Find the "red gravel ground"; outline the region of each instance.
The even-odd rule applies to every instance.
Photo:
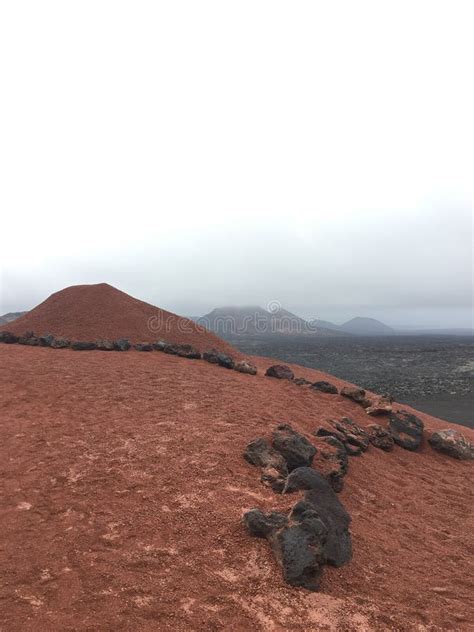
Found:
[[[215,347],[223,351],[232,351],[232,347],[210,332],[188,319],[181,317],[139,300],[105,283],[100,284],[72,286],[55,293],[34,309],[12,322],[4,325],[0,329],[21,335],[28,331],[32,331],[37,335],[51,334],[73,340],[94,341],[102,338],[112,340],[126,338],[133,342],[146,342],[155,341],[161,338],[173,343],[190,344],[202,351]]]
[[[0,345],[0,461],[2,486],[0,514],[0,627],[1,631],[236,630],[282,631],[443,630],[471,630],[474,617],[472,594],[474,526],[472,510],[472,466],[435,453],[426,442],[419,454],[396,448],[388,454],[371,447],[363,456],[352,458],[341,498],[352,516],[353,562],[339,569],[326,568],[320,594],[287,586],[266,542],[248,536],[240,519],[249,507],[290,508],[297,496],[279,497],[259,482],[259,471],[244,461],[241,455],[248,441],[271,432],[277,423],[289,423],[308,436],[327,418],[347,415],[363,425],[373,422],[358,405],[344,398],[311,391],[291,383],[264,377],[263,371],[273,361],[254,357],[260,373],[255,378],[209,364],[158,353],[105,353]],[[340,386],[344,383],[316,371],[300,368],[295,372],[311,380],[328,379]],[[428,428],[444,428],[449,424],[419,413]],[[462,429],[472,440],[474,432]]]

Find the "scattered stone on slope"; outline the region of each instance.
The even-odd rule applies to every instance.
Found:
[[[234,367],[236,371],[247,374],[252,375],[256,375],[257,373],[257,367],[251,363],[247,360],[243,360],[241,361],[236,363]]]
[[[395,413],[391,413],[389,421],[389,430],[396,444],[404,448],[412,451],[418,449],[422,442],[424,426],[423,422],[416,416],[406,411],[402,410]]]
[[[338,394],[338,390],[336,386],[326,381],[317,381],[312,384],[311,388],[312,388],[319,391],[330,394]]]
[[[151,343],[148,343],[145,342],[141,343],[137,343],[133,345],[135,350],[142,352],[149,352],[153,351],[153,347]]]
[[[351,399],[358,404],[365,407],[365,408],[371,404],[370,400],[366,398],[364,388],[359,388],[352,386],[344,386],[341,390],[341,395],[350,399]]]
[[[254,508],[244,514],[244,522],[249,532],[252,536],[264,538],[270,536],[272,533],[288,524],[288,518],[284,514],[276,512],[264,513],[259,508]]]
[[[50,346],[55,349],[66,348],[70,347],[70,340],[65,338],[54,338]]]
[[[202,357],[206,361],[223,367],[229,369],[233,369],[235,364],[232,357],[215,349],[211,349],[211,350],[204,352]]]
[[[384,428],[378,424],[372,424],[366,427],[366,431],[369,437],[369,440],[372,445],[380,449],[387,451],[392,451],[394,444],[394,440],[391,434]]]
[[[271,365],[267,370],[265,374],[266,376],[281,379],[294,380],[294,374],[292,370],[288,366],[284,365]]]
[[[28,331],[18,338],[18,343],[22,345],[35,346],[39,346],[39,341],[37,337],[35,337],[34,332],[30,331]]]
[[[176,351],[176,355],[186,358],[191,359],[201,359],[201,353],[193,346],[189,344],[181,344],[175,345]]]
[[[169,343],[164,340],[161,339],[157,341],[152,343],[154,350],[159,351],[164,351],[164,350]]]
[[[1,331],[0,334],[0,342],[2,342],[6,344],[14,344],[18,343],[19,337],[14,334],[10,332],[5,331]]]
[[[316,459],[313,463],[313,467],[321,473],[331,485],[335,492],[339,493],[343,488],[343,481],[348,469],[348,455],[344,444],[334,436],[325,436],[319,438],[318,445],[318,449]]]
[[[85,341],[75,341],[71,343],[71,349],[78,351],[91,350],[95,350],[96,348],[96,344],[95,342]]]
[[[316,453],[316,449],[304,436],[297,432],[288,424],[278,425],[276,430],[273,432],[272,447],[283,456],[286,461],[288,470],[289,471],[302,466],[310,466]]]
[[[463,434],[456,430],[452,429],[444,429],[432,433],[428,440],[433,449],[457,459],[464,460],[474,459],[474,446]]]
[[[346,443],[359,448],[363,451],[367,450],[369,443],[369,437],[367,433],[363,428],[347,417],[343,417],[340,421],[329,421],[338,431],[344,435],[346,439]]]
[[[267,467],[263,469],[260,480],[266,486],[270,488],[277,493],[282,493],[284,488],[286,484],[286,476],[284,475],[274,467]]]
[[[114,342],[114,349],[117,351],[128,351],[131,347],[131,343],[126,339],[122,338],[115,341]]]
[[[366,414],[373,416],[377,416],[391,413],[393,410],[392,404],[393,400],[384,396],[380,398],[374,402],[372,402],[370,406],[366,408]]]
[[[101,339],[96,342],[97,348],[98,350],[107,351],[111,351],[115,350],[115,346],[114,342],[111,341],[106,339]]]
[[[258,438],[248,444],[243,455],[246,461],[253,465],[254,465],[264,468],[273,468],[286,477],[287,474],[287,465],[284,456],[273,448],[265,438]]]
[[[323,566],[326,561],[324,550],[327,528],[314,508],[297,503],[289,517],[277,512],[265,513],[258,509],[252,509],[244,515],[244,522],[250,534],[254,536],[266,538],[270,543],[275,556],[282,568],[285,581],[293,586],[300,586],[313,591],[319,589]]]
[[[296,469],[289,474],[285,488],[283,493],[289,493],[305,489],[304,501],[300,501],[293,509],[293,515],[298,508],[304,511],[306,507],[316,511],[328,530],[324,545],[324,556],[328,564],[339,566],[351,560],[352,554],[352,545],[349,529],[350,517],[331,486],[321,474],[309,467],[302,467]]]
[[[297,378],[294,378],[293,381],[294,384],[301,386],[311,385],[312,384],[311,381],[301,377]]]
[[[55,338],[52,334],[46,334],[48,335],[40,336],[38,337],[39,343],[40,346],[45,347],[51,347],[53,342],[54,342]]]

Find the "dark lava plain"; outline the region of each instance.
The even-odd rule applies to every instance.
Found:
[[[319,338],[308,336],[273,336],[236,336],[227,339],[242,352],[251,354],[278,358],[289,362],[324,371],[373,391],[392,394],[396,400],[443,419],[474,428],[474,336],[410,335],[366,337],[343,337]]]

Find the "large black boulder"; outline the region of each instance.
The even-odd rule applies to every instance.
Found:
[[[402,410],[390,415],[389,424],[389,430],[396,444],[404,448],[412,451],[417,450],[421,444],[423,436],[424,424],[418,417],[406,411]]]
[[[293,586],[299,586],[314,591],[319,589],[324,564],[326,563],[325,546],[327,534],[327,528],[316,510],[309,507],[304,511],[292,512],[289,517],[292,521],[289,525],[274,533],[271,537],[273,549],[282,566],[285,581]]]
[[[273,365],[268,368],[265,374],[266,376],[281,379],[294,380],[294,374],[292,370],[288,366],[284,365]]]
[[[312,389],[320,391],[325,393],[332,394],[338,394],[338,390],[336,386],[326,381],[316,381],[318,382],[314,382],[311,386]]]
[[[352,544],[349,530],[350,516],[328,482],[322,474],[309,467],[302,467],[295,470],[289,474],[284,493],[289,493],[301,490],[306,490],[304,500],[308,507],[316,511],[327,528],[327,534],[324,547],[324,554],[328,564],[340,566],[350,560],[352,556]]]
[[[250,534],[256,537],[268,538],[275,556],[282,568],[285,581],[291,585],[304,587],[309,590],[318,590],[322,573],[322,568],[326,561],[324,551],[327,529],[316,510],[310,506],[302,507],[303,503],[298,503],[288,517],[278,512],[265,513],[258,509],[252,509],[244,515],[244,522]]]
[[[278,425],[273,434],[272,443],[272,447],[283,456],[287,463],[288,471],[292,470],[299,467],[312,465],[311,464],[316,453],[316,449],[304,436],[297,432],[288,424]]]
[[[95,350],[96,348],[96,344],[95,342],[85,341],[75,341],[71,343],[71,349],[78,351],[91,350]]]

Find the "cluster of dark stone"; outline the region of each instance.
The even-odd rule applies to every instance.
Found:
[[[345,416],[339,421],[329,419],[327,427],[320,426],[314,433],[318,447],[287,424],[278,426],[270,440],[259,438],[248,444],[243,457],[251,464],[261,468],[261,482],[277,493],[285,494],[305,489],[304,498],[295,504],[288,514],[273,512],[266,513],[257,507],[245,513],[244,522],[251,535],[268,539],[275,556],[282,567],[285,581],[294,586],[301,586],[310,590],[318,590],[324,564],[339,566],[351,560],[352,548],[349,530],[350,517],[336,495],[343,487],[343,479],[348,470],[349,458],[361,455],[371,446],[390,452],[396,444],[410,451],[418,450],[422,444],[424,432],[423,421],[405,410],[390,414],[387,428],[375,423],[363,428]],[[434,449],[459,459],[474,459],[474,446],[456,430],[442,430],[431,434],[428,440]],[[314,456],[319,452],[318,463],[313,465]]]
[[[304,497],[296,503],[288,514],[277,512],[266,513],[256,507],[244,514],[244,522],[251,535],[267,539],[270,543],[275,556],[282,567],[285,581],[294,586],[301,586],[310,590],[318,590],[324,565],[328,564],[339,567],[351,560],[352,546],[349,529],[350,517],[331,486],[322,474],[310,467],[317,450],[306,438],[288,425],[279,425],[273,434],[271,443],[261,437],[248,445],[243,457],[251,464],[262,468],[262,481],[272,486],[274,490],[284,494],[304,490]]]
[[[132,348],[141,352],[160,351],[169,354],[190,359],[202,359],[208,362],[225,368],[252,375],[257,374],[257,368],[247,360],[236,361],[230,356],[215,349],[212,349],[202,353],[192,345],[171,343],[161,340],[151,343],[145,342],[133,344],[125,338],[114,341],[107,340],[89,341],[72,341],[68,339],[54,336],[50,334],[42,336],[37,336],[32,332],[26,332],[22,337],[3,330],[0,334],[0,342],[8,344],[17,344],[57,348],[68,348],[78,351],[89,350],[112,351],[127,351]]]
[[[357,387],[344,387],[339,391],[335,385],[325,381],[310,382],[304,378],[296,378],[291,368],[285,365],[275,365],[268,368],[265,375],[275,378],[289,380],[300,386],[306,386],[313,390],[332,395],[340,395],[353,401],[365,409],[367,415],[388,417],[388,429],[376,424],[369,425],[365,430],[357,426],[358,432],[351,432],[347,427],[347,419],[345,423],[344,433],[336,424],[335,432],[331,432],[330,436],[342,443],[350,456],[358,455],[365,450],[364,445],[370,443],[384,450],[392,450],[394,442],[407,450],[418,450],[422,444],[424,433],[424,424],[418,417],[404,410],[394,412],[392,407],[393,399],[390,395],[383,395],[374,400],[370,400],[367,396],[365,390]],[[436,450],[457,459],[474,459],[474,445],[462,434],[458,431],[453,429],[446,429],[431,433],[428,439],[429,444]],[[324,434],[327,429],[321,428],[318,432]],[[354,428],[354,422],[350,422]],[[344,422],[335,422],[339,424]]]

